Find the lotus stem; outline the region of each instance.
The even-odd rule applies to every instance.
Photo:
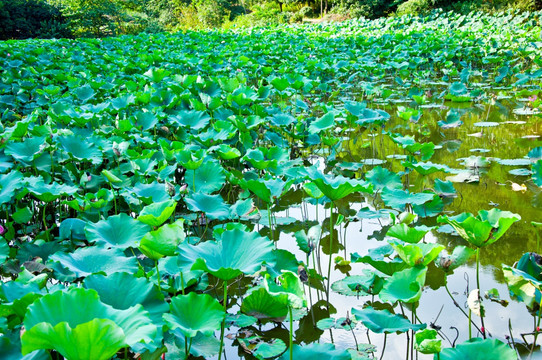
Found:
[[[293,307],[289,306],[289,314],[290,322],[289,327],[290,325],[289,338],[289,356],[290,360],[293,360],[293,313],[292,308]]]
[[[353,328],[350,322],[349,326],[355,342],[356,346],[356,351],[359,351],[359,346],[357,340],[357,339],[353,330]]]
[[[330,215],[329,219],[330,221],[330,229],[329,250],[329,258],[328,267],[327,278],[328,282],[327,283],[326,296],[328,304],[328,315],[330,315],[330,284],[331,280],[330,277],[331,273],[332,255],[333,233],[334,228],[333,225],[333,202],[331,202]]]
[[[482,332],[480,328],[471,320],[470,312],[470,310],[468,315],[463,309],[462,309],[453,296],[449,290],[449,289],[446,283],[445,286],[445,288],[448,294],[452,300],[454,304],[465,316],[465,317],[469,319],[469,329],[469,338],[472,338],[471,334],[472,332],[471,325],[475,325],[474,326],[480,333]]]
[[[160,293],[162,293],[161,282],[161,278],[158,266],[158,262],[159,261],[155,260],[155,266],[157,274],[157,280],[158,286]]]
[[[271,238],[274,242],[274,232],[272,222],[271,212],[270,203],[267,203],[267,210],[269,226],[270,231],[271,235]]]
[[[224,294],[223,303],[225,315],[224,319],[221,326],[220,346],[219,349],[218,360],[221,360],[224,343],[224,339],[225,325],[227,310],[227,280],[224,280],[224,286],[223,284],[224,290]]]
[[[387,337],[387,333],[384,333],[384,341],[383,345],[382,352],[380,359],[381,360],[383,359],[386,347]],[[408,350],[407,353],[408,355]]]
[[[481,302],[480,291],[480,280],[479,276],[480,256],[480,249],[481,248],[477,247],[476,252],[476,277],[478,292],[478,297],[480,302]],[[481,333],[482,333],[484,339],[486,339],[486,330],[484,322],[484,317],[483,308],[481,307],[480,313],[481,325],[482,329]]]
[[[529,355],[529,359],[530,359],[534,350],[536,346],[537,339],[538,337],[540,324],[541,320],[542,304],[542,297],[539,303],[539,307],[536,324],[536,328],[534,330],[534,338],[533,343],[531,347]]]

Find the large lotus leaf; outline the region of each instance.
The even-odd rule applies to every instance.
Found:
[[[271,203],[272,202],[272,198],[271,191],[262,180],[248,180],[242,184],[243,187],[249,190],[253,193],[260,199],[267,203]]]
[[[76,159],[81,160],[89,160],[96,164],[100,164],[102,161],[102,152],[93,144],[88,142],[84,139],[78,136],[73,135],[69,136],[62,136],[57,138],[63,149],[70,154]]]
[[[165,360],[176,360],[185,358],[186,339],[191,346],[189,351],[193,356],[209,359],[218,354],[220,347],[220,341],[214,335],[206,336],[199,332],[194,338],[187,339],[183,333],[178,329],[166,333],[166,346],[168,345],[167,341],[170,333],[175,337],[174,342],[177,347],[173,351],[169,349],[165,356]],[[178,350],[178,353],[173,352]]]
[[[176,116],[170,116],[169,120],[182,126],[185,126],[195,130],[200,130],[207,126],[210,120],[210,116],[206,112],[202,111],[192,110],[180,110]]]
[[[195,151],[193,150],[183,150],[179,151],[176,155],[177,160],[182,164],[182,166],[188,170],[194,170],[200,167],[205,159],[206,153],[205,149],[200,149]]]
[[[268,153],[268,150],[264,148],[258,148],[254,149],[249,149],[243,157],[242,159],[247,161],[258,170],[265,170],[269,168],[275,168],[277,165],[277,160],[273,159],[267,157]]]
[[[417,171],[420,175],[425,176],[437,172],[441,171],[447,173],[452,170],[447,166],[442,164],[436,164],[428,161],[424,162],[413,163],[404,161],[406,162],[401,163],[406,167],[411,168]]]
[[[370,170],[366,175],[367,180],[374,185],[375,189],[381,190],[387,187],[387,188],[398,189],[403,187],[402,181],[400,176],[396,174],[385,168],[378,166]]]
[[[181,295],[171,298],[170,309],[170,313],[163,314],[163,318],[170,329],[174,330],[178,329],[188,338],[193,338],[199,333],[206,335],[211,335],[220,327],[225,317],[224,309],[218,301],[207,294],[199,294],[191,292],[187,295]]]
[[[489,244],[489,238],[493,229],[492,225],[486,220],[481,220],[471,215],[461,221],[455,220],[446,216],[438,216],[438,222],[443,222],[451,225],[458,234],[464,239],[470,243],[478,247],[482,247]]]
[[[197,192],[199,193],[194,193],[189,196],[185,198],[185,202],[190,210],[196,212],[203,212],[208,218],[213,219],[224,220],[229,218],[229,207],[224,201],[224,200],[220,194],[210,195]]]
[[[154,283],[143,277],[137,277],[132,274],[119,272],[106,276],[101,274],[97,274],[86,277],[83,283],[84,287],[88,289],[93,289],[97,291],[102,302],[119,310],[125,310],[139,304],[148,312],[155,325],[161,323],[163,313],[167,311],[168,307],[162,294]]]
[[[427,227],[411,227],[403,223],[393,225],[387,232],[385,236],[390,236],[409,243],[417,243],[432,229]]]
[[[300,308],[305,306],[303,285],[297,275],[290,271],[285,271],[275,279],[272,280],[267,276],[263,284],[272,296],[275,296],[285,294],[288,296],[288,305],[293,308]]]
[[[435,354],[434,359],[447,360],[484,360],[488,359],[497,360],[517,360],[517,353],[507,345],[498,339],[488,339],[474,338],[457,345],[455,348],[447,348],[442,350],[439,354]]]
[[[150,228],[149,226],[138,221],[123,213],[118,215],[110,216],[106,220],[102,220],[96,223],[88,223],[85,228],[86,237],[89,242],[95,241],[98,246],[109,247],[124,249],[131,247],[135,248],[143,237],[143,236],[149,232]]]
[[[505,280],[511,293],[526,305],[529,309],[533,309],[540,303],[541,293],[536,284],[536,281],[533,281],[534,278],[527,273],[504,264],[503,263],[502,267]]]
[[[513,223],[520,220],[521,216],[517,214],[513,213],[509,211],[502,211],[496,208],[494,208],[488,211],[484,210],[479,211],[479,218],[482,220],[486,220],[490,223],[493,228],[490,239],[488,240],[486,246],[496,241],[504,235],[504,234]]]
[[[381,197],[385,204],[390,207],[404,211],[407,204],[414,205],[421,205],[432,200],[436,195],[433,193],[411,193],[407,191],[400,189],[394,189],[386,187],[382,191]]]
[[[11,201],[11,200],[15,195],[17,190],[25,186],[25,182],[23,180],[23,175],[18,171],[11,171],[7,174],[0,174],[0,187],[1,185],[0,194],[0,205]]]
[[[287,127],[296,121],[296,119],[292,116],[288,114],[281,113],[273,115],[270,119],[271,123],[276,126],[281,127]]]
[[[438,334],[436,330],[432,329],[425,329],[415,334],[415,348],[420,352],[424,354],[439,353],[442,347],[442,340],[436,338]]]
[[[390,258],[390,255],[394,253],[394,249],[389,244],[373,249],[369,249],[368,255],[362,257],[356,253],[351,254],[351,261],[357,263],[364,263],[368,264],[372,266],[377,270],[387,275],[391,275],[408,267],[408,266],[400,257]]]
[[[163,183],[155,182],[151,184],[146,184],[140,183],[136,184],[132,189],[128,189],[128,191],[135,193],[139,200],[143,201],[147,205],[154,203],[166,201],[170,199],[167,188]]]
[[[0,264],[3,264],[9,256],[10,254],[10,249],[8,244],[4,238],[0,236]]]
[[[223,187],[226,179],[224,170],[217,161],[205,161],[201,166],[194,171],[188,171],[185,175],[185,180],[189,187],[191,189],[201,193],[209,194],[219,190]]]
[[[533,164],[531,169],[533,182],[539,187],[542,187],[542,160],[538,160]]]
[[[258,319],[265,319],[279,322],[284,320],[288,314],[288,294],[284,293],[276,295],[270,294],[268,290],[263,287],[255,287],[243,300],[241,307],[241,312],[250,316],[252,316]]]
[[[392,332],[401,333],[411,330],[419,331],[426,328],[426,324],[413,324],[407,319],[399,315],[392,314],[387,310],[376,310],[371,307],[366,307],[368,308],[360,309],[352,308],[352,315],[354,315],[358,321],[361,321],[367,328],[376,333],[394,333]]]
[[[435,262],[435,265],[440,268],[447,273],[451,273],[455,269],[467,262],[474,254],[475,250],[465,246],[456,246],[450,256],[446,251],[441,251]]]
[[[4,152],[6,155],[10,155],[16,160],[28,165],[41,153],[45,146],[45,137],[33,137],[27,139],[22,142],[9,142],[6,146]]]
[[[360,180],[347,178],[341,175],[335,176],[329,175],[325,175],[313,168],[308,168],[307,170],[312,179],[312,181],[319,189],[323,194],[333,201],[341,199],[354,192],[360,192],[371,193],[373,189],[373,185]]]
[[[445,248],[443,245],[430,243],[428,244],[424,243],[420,243],[414,244],[404,243],[400,241],[390,241],[390,243],[397,253],[402,260],[410,266],[414,266],[421,265],[426,266],[438,256],[441,251]]]
[[[427,271],[427,267],[411,267],[395,273],[385,281],[384,286],[378,296],[384,301],[387,301],[393,303],[399,301],[407,303],[417,302],[421,296],[422,290],[425,283],[425,279]]]
[[[278,356],[284,352],[287,348],[285,343],[280,339],[271,339],[268,343],[262,338],[256,335],[245,338],[238,337],[237,341],[242,344],[243,348],[249,351],[258,359],[262,359],[273,358]]]
[[[236,148],[233,148],[228,145],[224,144],[220,144],[216,150],[220,157],[225,160],[229,160],[240,157],[241,155],[240,151]]]
[[[84,230],[87,222],[80,219],[74,218],[67,218],[60,223],[59,230],[59,239],[68,239],[85,240],[86,236]]]
[[[122,329],[111,320],[107,319],[93,319],[88,322],[78,325],[73,328],[66,322],[61,322],[54,326],[49,323],[43,322],[36,325],[22,335],[22,350],[23,354],[27,354],[33,351],[43,349],[53,349],[57,351],[67,359],[74,360],[105,360],[109,359],[119,350],[127,345],[125,341],[126,339]]]
[[[30,193],[40,200],[46,202],[51,202],[57,199],[62,196],[72,195],[77,192],[78,188],[76,186],[72,186],[65,184],[61,184],[54,182],[50,184],[46,184],[42,178],[37,178],[36,181],[30,181],[28,189]]]
[[[78,277],[84,277],[96,273],[105,273],[106,275],[118,272],[124,272],[133,273],[137,271],[138,267],[137,261],[135,257],[127,258],[119,248],[107,249],[94,246],[90,247],[80,248],[71,253],[58,252],[50,256],[49,259],[55,262],[59,262],[64,267],[71,271]]]
[[[321,117],[310,124],[309,129],[308,129],[310,134],[314,134],[326,130],[330,128],[334,125],[335,121],[335,116],[333,112],[328,112]]]
[[[108,319],[121,328],[125,336],[124,342],[130,346],[143,342],[147,343],[151,341],[158,330],[141,306],[137,305],[125,310],[118,310],[101,302],[97,292],[91,289],[73,288],[67,291],[58,291],[44,296],[37,300],[29,307],[24,320],[24,325],[28,333],[35,326],[42,324],[48,324],[54,328],[59,324],[65,323],[72,330],[79,325],[87,323],[95,319]],[[26,342],[33,340],[34,336],[28,335],[23,335],[23,350]],[[58,339],[62,338],[61,333]]]
[[[384,282],[383,278],[377,275],[372,271],[368,269],[363,269],[363,275],[352,275],[335,282],[331,286],[332,290],[343,295],[353,296],[374,295],[378,294],[382,289]]]
[[[342,349],[336,349],[334,344],[324,343],[313,343],[302,347],[301,345],[294,344],[293,349],[293,358],[297,360],[312,360],[316,359],[323,360],[348,360],[352,359],[351,355],[346,350]],[[278,360],[285,360],[290,359],[289,351],[286,351]]]
[[[168,200],[166,201],[152,204],[144,207],[140,213],[137,219],[142,222],[153,227],[157,227],[161,225],[174,213],[177,203],[173,200]]]
[[[185,240],[186,235],[184,231],[184,219],[180,219],[172,224],[166,224],[157,229],[146,234],[141,240],[139,247],[142,253],[153,260],[157,260],[165,256],[173,256],[177,254],[179,245]]]
[[[256,232],[246,232],[239,229],[226,230],[218,241],[208,241],[195,246],[188,245],[182,248],[181,255],[189,261],[193,262],[192,270],[203,270],[223,280],[230,280],[242,274],[251,275],[260,270],[262,263],[271,264],[274,259],[272,252],[274,247],[272,242],[267,238],[262,237]]]

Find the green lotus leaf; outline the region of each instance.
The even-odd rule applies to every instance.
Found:
[[[0,174],[0,187],[1,185],[0,194],[0,205],[11,201],[11,200],[15,195],[16,191],[26,185],[25,184],[22,173],[18,171],[11,171],[7,174]]]
[[[344,330],[349,331],[356,326],[357,320],[355,319],[347,319],[351,321],[348,321],[345,317],[338,318],[325,318],[318,321],[316,325],[318,329],[323,330],[336,329],[340,329]]]
[[[25,140],[21,142],[9,142],[5,148],[4,153],[13,157],[14,159],[23,163],[26,165],[31,165],[32,161],[38,157],[41,153],[45,146],[46,139],[43,137],[32,137]]]
[[[442,350],[442,341],[436,338],[438,334],[436,330],[432,329],[425,329],[421,331],[415,333],[415,348],[423,354],[427,354],[438,353]]]
[[[23,354],[27,354],[33,351],[43,349],[53,349],[57,351],[67,359],[82,360],[89,360],[93,359],[102,360],[110,359],[119,350],[127,345],[125,341],[125,336],[122,329],[111,320],[107,319],[93,319],[88,322],[78,325],[73,328],[66,322],[61,322],[54,326],[48,323],[43,322],[36,325],[32,328],[24,333],[22,337],[22,350]]]
[[[427,227],[409,227],[407,224],[401,223],[393,225],[387,232],[385,236],[390,236],[396,238],[405,242],[412,243],[412,244],[417,243],[424,238],[424,236],[432,229]]]
[[[395,249],[401,259],[410,266],[415,266],[419,265],[426,266],[438,256],[439,254],[445,247],[439,244],[435,244],[431,243],[428,244],[424,243],[416,243],[414,244],[404,243],[400,241],[389,241],[390,245]]]
[[[109,216],[106,220],[102,220],[96,223],[88,223],[85,228],[86,237],[89,242],[96,242],[97,246],[125,249],[131,247],[135,248],[144,235],[148,233],[151,228],[147,225],[134,219],[126,214],[118,214],[120,215]]]
[[[443,197],[456,197],[456,191],[451,181],[443,181],[439,179],[435,179],[434,185],[434,189],[436,193]]]
[[[67,291],[58,291],[48,294],[37,300],[29,307],[24,320],[24,325],[27,330],[22,336],[22,349],[25,354],[37,349],[54,349],[62,353],[65,357],[76,359],[94,359],[99,354],[93,351],[100,350],[107,351],[108,356],[102,359],[107,359],[124,346],[133,346],[138,343],[150,343],[158,330],[141,306],[137,305],[125,310],[118,310],[102,303],[96,291],[79,288],[72,288]]]
[[[435,262],[436,266],[444,270],[444,272],[449,273],[453,272],[453,270],[466,263],[474,254],[475,250],[465,246],[456,246],[453,251],[451,255],[450,255],[445,251],[440,252]]]
[[[480,210],[478,214],[480,219],[489,221],[494,230],[491,235],[488,244],[492,243],[496,241],[503,236],[513,223],[520,220],[521,216],[517,214],[513,213],[509,211],[502,211],[496,208],[494,208],[488,211],[484,210]]]
[[[279,113],[274,115],[270,118],[271,123],[276,126],[281,127],[287,127],[289,126],[297,120],[292,116],[288,114]]]
[[[157,260],[165,256],[173,256],[177,254],[179,245],[185,240],[186,235],[184,231],[184,219],[180,219],[172,224],[166,224],[157,229],[146,234],[141,240],[139,247],[140,251],[148,257],[154,260]]]
[[[171,121],[185,127],[188,127],[194,130],[200,130],[204,128],[208,125],[211,118],[207,113],[203,111],[191,110],[179,110],[176,115],[168,117]]]
[[[363,275],[352,275],[335,282],[331,286],[332,290],[343,295],[352,296],[377,295],[381,290],[384,283],[384,279],[368,269],[363,269]]]
[[[176,155],[177,160],[181,163],[182,166],[188,170],[194,170],[200,167],[205,159],[206,153],[204,149],[200,149],[195,151],[193,150],[183,150],[179,151]]]
[[[334,344],[324,343],[313,343],[302,347],[301,345],[293,344],[293,358],[297,360],[312,360],[316,359],[323,360],[350,360],[351,356],[346,350],[342,349],[336,349]],[[285,360],[290,359],[289,351],[286,351],[278,360]]]
[[[340,175],[336,176],[322,174],[321,172],[313,168],[308,168],[307,170],[312,179],[312,181],[324,195],[333,201],[341,199],[354,192],[359,192],[372,193],[373,185],[363,181],[344,177]]]
[[[280,92],[284,91],[289,85],[290,85],[288,80],[284,78],[275,77],[274,79],[270,81],[271,85]]]
[[[241,155],[240,151],[236,148],[233,148],[225,144],[221,144],[216,151],[222,159],[227,160],[229,160],[240,157]]]
[[[173,200],[169,200],[145,206],[140,213],[137,219],[145,224],[149,225],[153,227],[157,227],[161,225],[174,213],[177,203]]]
[[[248,295],[243,300],[241,307],[241,312],[250,316],[252,316],[258,319],[263,319],[280,322],[284,320],[288,314],[288,294],[284,293],[275,295],[270,294],[266,288],[262,287],[256,287],[251,289]]]
[[[497,339],[489,339],[473,338],[460,344],[459,344],[454,348],[446,348],[441,351],[440,354],[435,354],[434,359],[447,360],[482,360],[486,359],[499,360],[516,360],[517,356],[516,351],[510,348],[508,345]]]
[[[280,339],[272,339],[267,342],[262,338],[256,335],[245,338],[238,338],[237,341],[241,343],[244,349],[251,351],[252,355],[259,359],[265,359],[279,356],[281,354],[287,349],[286,344]]]
[[[362,322],[367,328],[376,333],[403,333],[411,330],[418,331],[426,328],[426,324],[413,324],[407,319],[399,315],[392,314],[387,310],[376,310],[371,307],[366,307],[368,308],[360,309],[352,308],[351,314],[358,320]]]
[[[77,192],[78,188],[74,186],[72,186],[65,184],[61,184],[54,182],[47,185],[42,178],[39,178],[35,181],[29,182],[29,185],[28,189],[30,193],[40,200],[46,202],[51,202],[57,199],[62,196],[67,196],[72,195]]]
[[[304,293],[303,285],[298,276],[291,271],[285,271],[274,280],[267,276],[262,285],[267,289],[272,296],[280,296],[286,293],[288,301],[288,306],[294,308],[300,308],[305,306]]]
[[[143,277],[137,277],[129,273],[119,272],[105,276],[101,274],[96,274],[86,277],[83,282],[84,288],[96,290],[99,295],[101,302],[114,308],[120,310],[125,310],[130,308],[139,304],[147,311],[154,324],[160,324],[162,321],[162,314],[167,311],[168,306],[157,286],[149,280]]]
[[[206,336],[199,332],[194,338],[187,339],[178,327],[177,329],[166,333],[166,345],[168,345],[167,340],[169,334],[171,334],[175,337],[174,341],[176,349],[168,349],[168,351],[165,355],[167,360],[175,360],[185,358],[186,340],[188,340],[188,345],[191,345],[189,353],[197,357],[201,357],[208,359],[218,354],[220,347],[220,340],[213,336]],[[178,350],[178,353],[173,352]]]
[[[403,185],[400,176],[388,170],[388,169],[377,166],[372,169],[366,174],[366,178],[370,183],[374,185],[375,189],[380,190],[385,188],[398,189],[402,189]]]
[[[170,194],[169,196],[167,185],[157,182],[150,184],[138,183],[132,188],[126,191],[132,191],[138,198],[138,202],[143,201],[145,205],[149,205],[155,203],[166,201],[171,199]]]
[[[420,175],[425,176],[437,172],[441,171],[448,174],[451,170],[448,166],[441,164],[436,164],[429,161],[424,162],[413,163],[406,161],[401,164],[406,167],[411,168],[417,171]]]
[[[84,103],[94,97],[95,93],[95,92],[90,85],[87,84],[82,86],[75,89],[74,92],[77,98]]]
[[[94,146],[94,144],[89,143],[84,139],[78,136],[73,135],[71,136],[63,136],[56,138],[61,145],[64,150],[70,154],[76,159],[81,160],[87,160],[92,161],[93,164],[100,164],[102,161],[102,152]]]
[[[438,121],[438,125],[443,129],[447,129],[457,127],[462,125],[463,121],[460,120],[461,116],[459,112],[454,109],[452,109],[448,111],[448,112],[445,120],[440,120]]]
[[[436,195],[433,193],[411,193],[407,191],[400,189],[392,189],[387,187],[382,190],[381,195],[382,199],[386,205],[398,210],[404,211],[407,204],[414,205],[421,205],[432,200]]]
[[[262,237],[256,232],[246,232],[239,229],[226,230],[217,241],[210,241],[204,242],[196,246],[187,245],[183,247],[180,253],[182,257],[193,263],[192,270],[203,270],[222,280],[230,280],[242,274],[252,275],[261,269],[261,265],[265,263],[269,264],[273,262],[273,258],[272,251],[274,247],[272,242],[267,238]]]
[[[427,267],[411,267],[395,273],[389,278],[385,282],[382,290],[380,291],[379,296],[383,301],[387,301],[393,303],[400,301],[404,303],[410,303],[417,302],[421,296],[422,290],[425,283],[425,279],[427,271]]]
[[[256,149],[249,149],[243,157],[242,159],[249,162],[254,167],[259,170],[264,170],[268,168],[275,168],[277,165],[277,160],[270,159],[266,156],[268,151],[264,148],[258,148]]]
[[[542,187],[542,160],[538,160],[532,165],[531,169],[533,182],[534,182],[536,186],[541,187]]]
[[[374,249],[369,249],[368,255],[361,257],[356,253],[352,254],[351,259],[352,262],[359,262],[368,264],[372,266],[379,271],[387,275],[391,275],[404,269],[409,266],[400,258],[396,257],[392,259],[389,257],[395,252],[392,246],[388,244]]]
[[[290,188],[294,181],[292,180],[286,182],[279,178],[278,178],[264,180],[260,179],[256,180],[249,180],[243,183],[242,186],[245,187],[255,194],[260,199],[267,203],[270,203],[282,197]]]
[[[201,166],[194,171],[189,171],[185,176],[185,181],[194,192],[199,192],[201,193],[210,194],[221,189],[224,185],[226,177],[224,173],[224,170],[217,161],[205,161]]]
[[[229,206],[225,202],[220,194],[214,195],[210,195],[202,193],[196,192],[185,198],[185,202],[190,210],[196,212],[203,212],[208,218],[213,219],[224,220],[229,218],[230,210]]]
[[[86,236],[84,231],[86,224],[88,223],[80,219],[74,218],[70,218],[63,220],[59,227],[59,239],[67,239],[86,240]]]
[[[310,134],[320,133],[322,131],[326,130],[334,126],[335,120],[335,116],[333,112],[328,112],[318,119],[311,123],[308,130]]]
[[[127,258],[119,248],[108,249],[94,246],[92,247],[79,248],[71,253],[57,252],[49,257],[50,261],[58,262],[78,277],[84,277],[96,273],[105,273],[106,275],[118,272],[126,272],[133,273],[137,271],[138,267],[135,257]]]
[[[206,335],[211,335],[220,327],[225,317],[224,309],[218,301],[207,294],[199,294],[192,292],[187,295],[181,295],[171,298],[170,309],[170,313],[164,313],[163,318],[169,328],[173,330],[178,329],[188,338],[193,338],[199,333]]]
[[[0,236],[0,263],[4,263],[9,257],[10,253],[10,248],[7,242],[4,238]]]
[[[324,195],[323,193],[318,187],[315,183],[310,182],[308,183],[303,184],[303,188],[306,193],[311,197],[315,199],[319,199],[323,197]]]

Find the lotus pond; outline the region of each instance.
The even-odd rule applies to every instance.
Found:
[[[497,359],[542,358],[539,344],[542,267],[540,244],[542,195],[541,86],[541,13],[482,15],[433,14],[427,17],[406,17],[248,30],[149,34],[92,40],[36,40],[0,42],[0,107],[2,132],[0,150],[0,273],[0,352],[2,359],[134,359],[231,358],[262,359]]]

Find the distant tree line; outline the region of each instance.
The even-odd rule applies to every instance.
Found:
[[[360,17],[375,18],[397,14],[421,14],[439,7],[464,12],[475,10],[485,10],[490,11],[511,7],[523,10],[538,10],[542,8],[542,0],[336,0],[0,0],[0,40],[11,39],[41,38],[98,37],[189,28],[208,28],[238,26],[271,25],[280,23],[300,21],[308,17],[318,17],[326,13],[331,12],[348,17]]]

